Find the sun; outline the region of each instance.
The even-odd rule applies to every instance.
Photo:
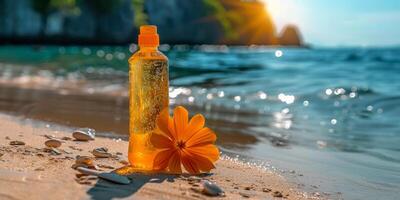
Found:
[[[265,3],[265,8],[267,12],[271,15],[278,30],[281,30],[285,25],[289,24],[293,24],[300,25],[304,17],[304,13],[302,7],[297,0],[263,0],[261,1]]]

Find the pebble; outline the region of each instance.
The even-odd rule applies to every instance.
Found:
[[[120,163],[124,165],[129,165],[129,162],[125,160],[119,160]]]
[[[13,145],[25,145],[25,142],[16,140],[14,141],[10,141],[10,143],[8,144]]]
[[[65,137],[60,138],[63,140],[64,140],[68,141],[73,139],[69,137],[68,137],[65,136]]]
[[[50,147],[48,148],[44,148],[44,150],[42,151],[47,152],[53,155],[61,155],[62,153],[58,150],[54,148]]]
[[[69,148],[75,150],[79,151],[83,151],[83,149],[73,146],[69,146]]]
[[[37,171],[42,171],[46,170],[42,167],[40,167],[33,170]]]
[[[78,164],[83,164],[89,166],[90,166],[94,165],[93,158],[92,158],[88,156],[82,156],[78,155],[77,157],[76,155],[76,159],[75,163]]]
[[[272,190],[268,188],[263,188],[262,191],[265,192],[271,192]]]
[[[73,137],[74,138],[79,141],[85,141],[94,140],[95,138],[95,130],[93,129],[87,128],[83,128],[81,129],[75,130],[72,135]]]
[[[98,167],[102,168],[111,169],[115,169],[115,167],[109,165],[99,164]]]
[[[104,147],[100,147],[102,148],[98,148],[94,149],[91,153],[96,157],[101,158],[108,158],[112,157],[112,154],[110,153],[108,153],[108,149]]]
[[[250,194],[245,193],[241,192],[238,193],[243,197],[248,198],[250,198]]]
[[[1,157],[5,154],[0,153],[0,157]]]
[[[10,137],[6,136],[5,138],[6,140],[10,140]]]
[[[46,135],[42,135],[48,139],[54,139],[56,137],[54,135],[50,135],[44,134]]]
[[[46,141],[45,144],[47,147],[57,148],[61,146],[62,143],[60,143],[62,142],[56,139],[50,139]]]
[[[203,181],[202,182],[203,190],[201,191],[205,194],[211,196],[225,196],[225,194],[223,190],[216,184],[206,180],[205,180]]]
[[[272,194],[273,197],[283,197],[282,193],[278,191],[274,191]]]

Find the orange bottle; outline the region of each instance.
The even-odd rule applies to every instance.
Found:
[[[156,26],[147,25],[140,27],[140,33],[138,39],[139,50],[133,54],[129,60],[130,104],[130,136],[128,157],[131,165],[136,169],[146,171],[152,170],[155,151],[149,140],[152,133],[156,127],[156,118],[161,111],[169,106],[169,93],[168,58],[158,50],[159,43],[159,39]]]

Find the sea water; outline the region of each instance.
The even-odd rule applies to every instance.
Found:
[[[360,199],[397,199],[400,189],[400,48],[313,48],[305,49],[273,48],[254,46],[250,47],[163,45],[159,47],[170,58],[170,76],[169,99],[171,106],[184,105],[193,113],[200,112],[207,117],[207,125],[217,131],[219,148],[225,153],[284,172],[290,179],[311,191],[330,193],[331,198]],[[133,46],[70,47],[48,46],[6,46],[0,47],[0,110],[57,122],[83,125],[80,116],[89,116],[94,122],[84,121],[88,126],[113,134],[127,134],[128,102],[128,66],[126,59],[138,47]],[[53,104],[56,109],[49,109],[52,104],[49,90],[56,90],[63,100]],[[108,123],[97,123],[102,120]]]

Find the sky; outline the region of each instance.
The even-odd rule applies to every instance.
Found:
[[[318,46],[400,46],[400,0],[304,0],[263,0],[267,6],[266,8],[272,16],[277,28],[278,34],[286,24],[294,24],[298,26],[306,43]]]

